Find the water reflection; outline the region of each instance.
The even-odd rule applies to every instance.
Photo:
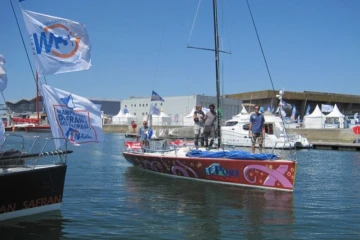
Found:
[[[271,227],[271,231],[279,229],[278,238],[291,236],[291,227],[288,232],[283,226],[290,226],[295,222],[293,207],[293,193],[255,189],[213,184],[192,181],[173,178],[149,173],[133,167],[130,167],[125,170],[124,178],[129,203],[136,204],[136,208],[144,214],[150,209],[155,209],[155,213],[169,216],[168,222],[171,216],[182,221],[178,225],[178,229],[184,229],[181,234],[185,234],[185,239],[194,239],[199,236],[209,235],[214,239],[233,236],[241,237],[241,233],[244,238],[264,237],[270,233],[266,229]],[[233,230],[228,232],[229,229]]]
[[[62,216],[60,210],[50,212],[31,216],[14,219],[6,221],[0,223],[0,239],[25,239],[30,240],[34,239],[38,240],[59,239],[63,238],[63,226],[65,221]]]

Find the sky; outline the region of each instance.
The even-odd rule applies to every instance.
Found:
[[[181,96],[193,94],[216,95],[215,65],[215,52],[185,48],[188,45],[214,49],[212,0],[202,0],[197,12],[199,0],[80,0],[76,1],[70,0],[26,0],[21,3],[23,9],[84,23],[92,43],[92,66],[89,70],[52,75],[46,77],[47,83],[52,86],[88,98],[115,100],[129,99],[129,97],[150,97],[153,90],[163,97],[170,96]],[[360,0],[249,0],[254,18],[275,88],[287,91],[309,91],[359,95],[360,67]],[[232,54],[220,53],[221,83],[221,94],[231,94],[272,89],[261,51],[245,0],[218,0],[220,44],[221,49]],[[4,93],[7,102],[36,97],[35,84],[9,0],[0,0],[0,52],[6,59],[5,68],[8,75],[8,86]],[[18,0],[12,0],[26,46],[30,50],[30,41],[27,36]],[[34,66],[33,57],[29,51],[32,66]]]

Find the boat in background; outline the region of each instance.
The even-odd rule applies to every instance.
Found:
[[[126,160],[136,167],[152,172],[172,177],[222,184],[286,191],[293,191],[294,187],[296,173],[297,163],[294,159],[290,159],[296,155],[289,155],[291,151],[282,151],[280,156],[271,153],[267,154],[254,154],[244,151],[227,150],[222,148],[221,139],[220,114],[217,114],[218,132],[218,139],[217,148],[213,149],[198,148],[198,149],[187,146],[183,146],[181,142],[175,143],[170,148],[168,140],[156,140],[144,141],[144,146],[141,142],[131,141],[126,141],[123,150],[123,155]],[[214,33],[215,39],[215,50],[210,50],[215,52],[216,76],[217,107],[219,113],[220,107],[220,94],[219,41],[217,17],[217,1],[213,0]]]
[[[10,131],[14,132],[15,131],[36,132],[50,132],[51,130],[50,126],[47,120],[46,115],[45,113],[40,113],[41,117],[38,119],[33,117],[33,114],[29,113],[26,113],[22,114],[16,114],[16,117],[11,117],[11,122],[10,126],[7,126],[7,120],[5,123],[5,131]]]
[[[263,148],[272,148],[282,149],[303,148],[311,148],[312,146],[306,137],[299,134],[288,134],[285,130],[284,124],[281,118],[275,115],[271,112],[266,111],[262,114],[264,114],[265,122],[265,135],[264,139]],[[221,127],[222,133],[222,140],[223,144],[232,146],[247,147],[251,147],[252,144],[251,139],[249,136],[250,115],[246,110],[244,106],[240,113],[224,123],[226,125]]]

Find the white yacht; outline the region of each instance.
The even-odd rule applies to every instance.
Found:
[[[308,148],[312,146],[309,142],[307,138],[299,134],[287,134],[284,127],[284,124],[281,118],[277,116],[270,112],[264,111],[265,123],[265,135],[264,139],[263,148],[277,148],[281,149],[300,148]],[[251,138],[249,136],[249,124],[250,114],[246,110],[244,106],[242,111],[231,119],[225,122],[225,126],[221,126],[222,136],[222,143],[226,145],[237,146],[241,146],[250,147],[252,143],[251,142]]]

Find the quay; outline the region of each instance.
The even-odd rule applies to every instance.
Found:
[[[360,151],[360,143],[352,143],[356,138],[360,139],[360,135],[355,135],[351,129],[314,129],[296,128],[291,129],[287,129],[287,134],[292,134],[296,133],[305,136],[312,144],[314,149],[334,150],[347,151]],[[105,124],[103,127],[103,132],[122,133],[129,137],[134,137],[138,130],[137,128],[134,134],[130,125]],[[179,138],[193,138],[193,132],[192,127],[190,127],[167,125],[169,126],[154,126],[153,129],[156,130],[163,129],[172,130],[176,129]]]

